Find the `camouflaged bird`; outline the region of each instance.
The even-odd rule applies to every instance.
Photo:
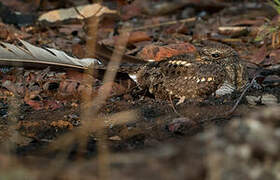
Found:
[[[136,71],[136,81],[141,88],[147,88],[150,93],[154,94],[156,98],[164,99],[177,98],[182,102],[186,99],[195,99],[200,100],[205,98],[212,94],[215,94],[220,96],[231,93],[236,90],[240,90],[247,84],[247,72],[245,67],[241,62],[237,52],[229,46],[221,43],[207,41],[198,51],[195,55],[186,54],[170,57],[158,62],[151,62],[141,65],[121,64],[119,71],[131,73]]]

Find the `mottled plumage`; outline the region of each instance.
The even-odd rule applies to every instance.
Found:
[[[204,47],[199,50],[199,55],[202,62],[210,62],[219,64],[226,72],[226,74],[222,87],[223,85],[226,87],[231,87],[233,91],[234,90],[240,90],[245,86],[248,81],[248,73],[246,67],[241,61],[237,53],[234,49],[227,45],[215,42],[207,41]],[[231,92],[226,91],[223,93],[221,88],[218,93],[219,94],[226,94]]]
[[[227,94],[233,91],[242,89],[247,81],[247,73],[244,65],[241,63],[237,53],[230,47],[226,45],[214,42],[208,42],[198,52],[197,56],[185,55],[175,56],[159,62],[152,62],[142,66],[137,74],[137,80],[140,86],[144,88],[148,88],[150,93],[154,94],[158,98],[166,99],[169,97],[179,98],[181,102],[185,99],[202,99],[214,93],[221,95]]]
[[[158,62],[149,62],[145,64],[133,64],[125,63],[120,65],[119,72],[125,72],[136,75],[137,84],[142,88],[147,88],[150,93],[154,94],[156,98],[164,99],[173,98],[178,98],[181,102],[187,99],[202,99],[214,93],[220,95],[231,93],[236,90],[241,90],[247,82],[247,72],[245,67],[241,62],[239,57],[236,51],[227,45],[215,42],[205,41],[196,54],[187,54],[170,57]]]

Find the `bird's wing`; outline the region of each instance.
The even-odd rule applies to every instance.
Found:
[[[197,63],[195,54],[182,54],[184,55],[180,55],[167,58],[165,60],[158,62],[158,66],[160,66],[161,71],[164,77],[165,76],[169,76],[176,77],[181,76],[182,73],[188,73],[188,71],[190,71],[195,63]]]
[[[226,74],[224,70],[217,64],[202,64],[197,62],[195,63],[191,63],[186,66],[182,65],[177,66],[176,70],[175,75],[169,74],[163,82],[163,86],[170,92],[175,95],[182,96],[186,96],[186,98],[193,98],[197,96],[208,95],[214,93],[218,88],[220,84],[224,81]]]

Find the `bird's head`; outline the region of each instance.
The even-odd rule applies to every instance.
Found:
[[[231,61],[234,59],[238,58],[238,55],[234,49],[227,45],[215,42],[209,42],[205,44],[205,46],[200,49],[198,53],[199,53],[199,57],[201,61],[213,62],[221,64],[228,63],[226,62]]]

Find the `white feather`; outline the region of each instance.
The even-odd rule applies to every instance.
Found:
[[[0,42],[0,65],[7,65],[22,66],[25,64],[35,64],[39,65],[42,64],[51,66],[51,65],[67,67],[75,68],[80,69],[87,69],[90,65],[95,63],[100,64],[102,63],[98,60],[93,58],[89,58],[81,59],[75,58],[68,55],[65,52],[51,48],[43,48],[37,47],[25,41],[21,40],[20,41],[23,45],[23,47],[13,45],[8,43]]]
[[[230,84],[226,81],[227,82],[224,82],[220,88],[215,91],[216,95],[222,96],[227,94],[231,94],[232,92],[236,90],[236,88]]]
[[[131,79],[137,83],[138,83],[137,79],[137,75],[135,74],[128,74]]]

